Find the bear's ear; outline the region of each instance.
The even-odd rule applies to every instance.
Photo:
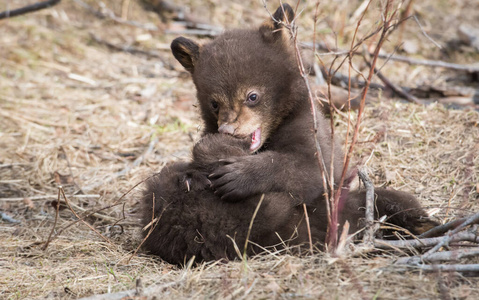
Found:
[[[285,34],[282,29],[284,26],[284,24],[289,24],[293,21],[295,16],[294,11],[290,5],[285,3],[279,7],[272,16],[272,17],[268,19],[261,25],[259,30],[263,37],[266,41],[273,42],[281,38]]]
[[[181,64],[183,67],[191,73],[193,73],[195,65],[199,57],[199,52],[200,46],[195,42],[189,39],[183,37],[179,37],[172,41],[171,45],[171,49],[174,56]]]

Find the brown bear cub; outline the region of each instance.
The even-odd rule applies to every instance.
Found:
[[[324,242],[327,229],[326,207],[320,170],[318,166],[313,131],[313,121],[307,89],[298,69],[292,42],[284,24],[294,19],[294,11],[285,3],[257,30],[231,30],[202,45],[183,37],[176,38],[170,46],[175,57],[191,74],[195,85],[205,127],[202,139],[194,146],[192,162],[168,164],[160,173],[149,180],[142,201],[143,221],[146,250],[171,263],[181,264],[193,257],[198,261],[236,258],[243,250],[252,218],[256,208],[257,213],[249,236],[247,254],[257,253],[271,246],[280,247],[305,244],[309,241],[303,205],[306,204],[313,243],[321,246]],[[376,218],[384,215],[391,216],[388,221],[418,234],[436,225],[427,215],[412,195],[392,190],[376,189]],[[329,123],[322,114],[317,112],[317,138],[320,144],[325,165],[329,166],[334,156],[335,184],[339,182],[343,156],[339,143],[333,148]],[[351,225],[350,233],[357,230],[364,215],[365,192],[343,190],[345,201],[340,220],[341,224],[348,220]]]

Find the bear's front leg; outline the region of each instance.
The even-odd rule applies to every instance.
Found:
[[[221,165],[216,168],[209,176],[212,183],[212,187],[215,192],[222,200],[229,201],[239,201],[253,195],[272,192],[279,192],[289,194],[300,203],[304,202],[310,204],[318,199],[322,193],[321,176],[317,166],[313,163],[297,154],[289,153],[281,153],[273,151],[266,151],[253,155],[238,157],[232,157],[220,160]]]
[[[215,194],[221,197],[222,200],[233,202],[239,201],[245,199],[250,196],[261,193],[267,193],[271,191],[272,187],[269,176],[269,173],[267,164],[256,156],[250,155],[251,156],[233,157],[219,160],[220,166],[215,169],[208,177],[212,182],[211,187],[215,190]]]

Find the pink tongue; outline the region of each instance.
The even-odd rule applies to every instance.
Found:
[[[251,141],[250,150],[253,151],[257,150],[259,147],[261,143],[261,128],[258,128],[253,132]]]

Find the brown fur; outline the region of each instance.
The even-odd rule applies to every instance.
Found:
[[[175,57],[192,75],[195,84],[205,126],[203,139],[194,147],[192,163],[172,163],[147,183],[143,201],[143,225],[147,226],[155,217],[158,223],[145,243],[145,249],[172,263],[181,263],[193,256],[198,260],[231,259],[237,256],[233,240],[242,251],[249,225],[261,195],[265,195],[251,231],[249,254],[257,252],[262,247],[287,244],[300,245],[308,241],[302,203],[306,203],[311,226],[313,243],[323,244],[327,227],[322,181],[317,161],[313,135],[312,119],[306,86],[299,73],[291,41],[281,22],[266,20],[258,30],[230,30],[203,46],[181,36],[172,42],[172,50]],[[433,225],[414,197],[402,192],[381,189],[376,191],[376,217],[384,215],[392,216],[391,222],[417,233]],[[332,145],[329,123],[322,114],[318,113],[318,138],[326,167],[330,165],[334,151],[334,181],[338,184],[343,156],[339,144]],[[352,230],[360,228],[364,212],[364,192],[345,190],[346,201],[341,213],[341,224],[347,219],[352,225]],[[284,12],[280,6],[273,16],[276,21],[293,20],[294,14],[289,5],[284,5]],[[257,147],[253,147],[255,133],[261,130],[261,139]]]

